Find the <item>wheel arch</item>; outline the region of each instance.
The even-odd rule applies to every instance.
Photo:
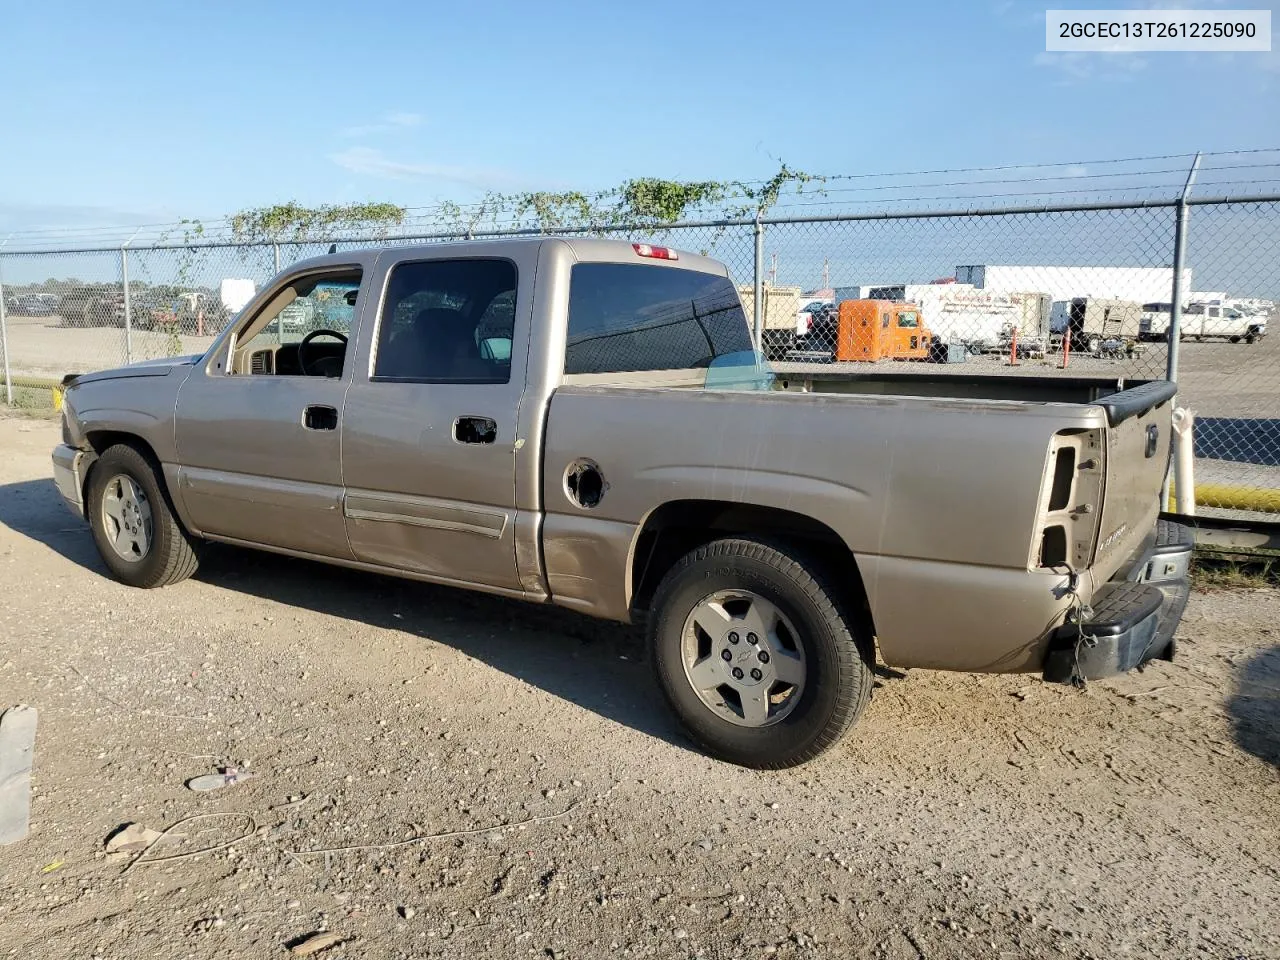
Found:
[[[178,523],[186,532],[199,535],[191,526],[180,498],[176,495],[175,484],[156,451],[147,439],[138,434],[127,431],[103,428],[86,430],[84,436],[95,456],[94,462],[86,469],[82,482],[81,494],[87,517],[89,484],[102,455],[113,446],[122,445],[132,447],[152,466],[161,492]]]
[[[710,541],[733,536],[762,537],[770,541],[797,546],[816,560],[841,591],[838,600],[868,641],[876,635],[874,620],[861,572],[853,551],[831,527],[809,516],[789,510],[756,504],[702,499],[670,500],[651,511],[645,518],[633,540],[629,561],[628,594],[633,623],[641,621],[661,579],[679,558]]]

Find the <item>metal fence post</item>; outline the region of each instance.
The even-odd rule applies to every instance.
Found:
[[[129,365],[132,361],[131,297],[130,296],[128,267],[127,244],[120,249],[121,270],[123,289],[123,299],[125,346],[125,364]]]
[[[1183,297],[1183,274],[1186,250],[1187,230],[1189,211],[1188,201],[1201,159],[1201,154],[1197,152],[1175,210],[1175,228],[1173,262],[1173,285],[1170,306],[1169,341],[1167,360],[1166,379],[1176,382],[1178,374]]]
[[[0,349],[3,353],[3,368],[6,399],[6,403],[12,407],[13,401],[13,394],[7,334],[7,316],[4,295],[2,260],[0,260]],[[0,244],[0,249],[7,243],[9,238],[6,238],[4,242]]]
[[[763,283],[764,261],[764,228],[761,211],[757,211],[754,226],[754,260],[753,283],[753,333],[755,348],[761,354],[764,350],[762,341],[763,331]]]
[[[1175,224],[1173,262],[1173,281],[1171,294],[1166,379],[1176,383],[1179,370],[1183,291],[1183,276],[1186,248],[1189,208],[1188,200],[1201,160],[1201,154],[1197,152],[1175,209]],[[1162,511],[1168,509],[1172,479],[1173,465],[1172,460],[1167,468],[1160,494],[1160,507]]]
[[[281,270],[280,250],[279,242],[272,242],[273,252],[274,271],[277,275]]]

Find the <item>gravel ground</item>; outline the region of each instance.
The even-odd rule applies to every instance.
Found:
[[[48,478],[55,423],[0,419],[0,707],[24,701],[39,708],[31,836],[0,851],[0,956],[142,959],[282,956],[297,938],[326,929],[344,941],[319,957],[894,957],[1280,957],[1280,590],[1197,592],[1188,608],[1176,661],[1078,691],[1017,678],[883,671],[868,713],[847,739],[822,760],[794,771],[762,774],[712,762],[689,748],[663,710],[632,632],[552,610],[239,551],[214,550],[195,580],[159,591],[134,591],[105,578],[84,525],[64,511]],[[103,838],[128,821],[175,833],[140,860],[103,852]],[[190,792],[183,784],[223,763],[242,763],[257,777],[210,794]],[[147,863],[225,843],[206,855]]]

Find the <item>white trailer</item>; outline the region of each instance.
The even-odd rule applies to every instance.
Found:
[[[1040,291],[1049,295],[1054,302],[1068,302],[1076,298],[1098,298],[1145,303],[1171,300],[1174,273],[1171,267],[1118,267],[1027,265],[971,265],[956,267],[956,281],[962,283],[969,283],[980,289],[1003,292]],[[1189,300],[1192,271],[1184,267],[1182,280],[1184,300]]]
[[[979,348],[991,348],[1000,345],[1016,330],[1020,337],[1035,338],[1047,334],[1048,300],[1038,293],[992,291],[980,289],[969,283],[932,283],[928,284],[897,284],[865,287],[867,298],[914,303],[920,307],[923,320],[936,339],[951,343],[962,343]]]

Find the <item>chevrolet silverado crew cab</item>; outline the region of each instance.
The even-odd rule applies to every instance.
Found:
[[[877,655],[885,665],[982,672],[1036,672],[1059,683],[1101,677],[1168,655],[1187,592],[1188,531],[1158,520],[1158,496],[1169,458],[1173,383],[942,375],[879,368],[767,367],[753,349],[739,296],[722,263],[662,247],[603,239],[532,238],[392,247],[334,254],[294,264],[260,291],[204,354],[66,378],[62,444],[53,452],[54,476],[66,503],[87,521],[105,565],[123,583],[148,588],[173,584],[195,573],[202,541],[217,541],[569,608],[591,616],[646,625],[659,689],[694,739],[715,756],[759,768],[796,765],[832,746],[868,705]],[[306,314],[307,330],[280,319]]]

